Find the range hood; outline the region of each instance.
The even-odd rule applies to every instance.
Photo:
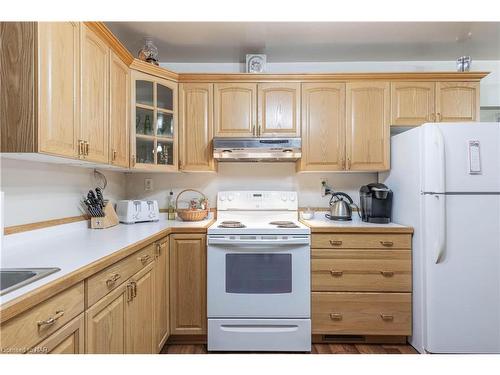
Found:
[[[214,158],[220,162],[231,161],[265,161],[292,162],[298,160],[301,156],[301,138],[214,138],[213,144],[214,146]]]

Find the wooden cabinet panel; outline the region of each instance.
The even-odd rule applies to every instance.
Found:
[[[48,337],[74,318],[84,311],[84,284],[81,282],[39,304],[35,307],[9,320],[1,326],[1,331],[0,352],[22,353]]]
[[[389,149],[390,133],[389,127],[390,101],[389,82],[358,82],[346,84],[346,142],[347,170],[358,171],[381,171],[389,169],[390,161]]]
[[[258,128],[257,135],[265,137],[281,136],[290,137],[300,137],[300,83],[283,83],[264,83],[258,84]]]
[[[154,245],[152,244],[119,261],[99,272],[93,275],[86,280],[87,294],[86,293],[87,306],[91,306],[108,293],[116,288],[126,281],[136,273],[150,263],[154,261]]]
[[[38,101],[38,128],[39,152],[74,158],[78,156],[78,144],[80,121],[80,24],[75,22],[40,22],[38,26],[38,78],[39,82]]]
[[[82,313],[76,318],[57,331],[35,347],[30,350],[30,353],[37,354],[84,354],[84,340],[85,336],[84,327],[84,314]]]
[[[206,334],[207,325],[206,304],[206,236],[198,234],[175,234],[171,235],[170,270],[171,316],[170,320],[171,326],[171,334],[181,335],[198,334]]]
[[[127,309],[130,298],[131,288],[130,284],[126,283],[117,288],[86,311],[86,338],[85,343],[86,349],[86,353],[93,354],[121,354],[125,353],[126,345],[126,335],[128,314]]]
[[[318,171],[323,170],[327,171],[338,170],[343,170],[345,166],[345,83],[304,83],[302,86],[302,157],[299,163],[299,169],[304,171],[311,170]]]
[[[160,352],[163,346],[167,340],[169,335],[169,298],[170,294],[169,271],[169,237],[167,237],[157,243],[157,249],[155,265],[155,291],[154,295],[155,305],[155,345],[156,352]]]
[[[179,105],[180,109],[179,117],[180,125],[180,169],[187,171],[210,171],[215,170],[215,164],[213,158],[212,142],[213,136],[213,84],[195,83],[185,83],[180,85]]]
[[[110,152],[109,159],[111,164],[124,167],[129,167],[129,134],[130,74],[129,68],[122,62],[114,52],[111,52],[110,58],[109,79],[110,94],[109,103],[110,144]]]
[[[108,97],[109,51],[109,47],[93,32],[84,25],[82,25],[81,34],[82,73],[81,78],[81,138],[88,143],[85,159],[96,162],[108,163],[109,150],[109,142],[108,138],[109,134],[108,117],[109,108]]]
[[[338,249],[411,249],[411,234],[359,234],[337,233],[333,233],[331,234],[313,234],[311,237],[311,248]]]
[[[436,82],[436,111],[437,121],[444,122],[452,122],[479,121],[479,109],[480,105],[479,94],[480,86],[479,82]]]
[[[155,353],[156,346],[155,343],[156,338],[154,334],[154,303],[155,299],[154,288],[154,280],[153,263],[152,263],[132,277],[131,281],[133,292],[133,299],[129,302],[126,318],[126,353],[135,354],[150,354]]]
[[[411,335],[411,293],[354,293],[312,292],[312,334],[342,334],[365,335]]]
[[[426,122],[430,122],[435,121],[435,82],[393,82],[391,85],[391,125],[398,126],[405,126],[420,125]]]
[[[253,83],[218,83],[214,85],[214,110],[215,132],[215,137],[250,137],[254,135],[256,123],[255,118],[257,110],[257,84]]]
[[[313,249],[311,263],[312,291],[358,291],[411,292],[411,251],[407,250],[327,250]]]

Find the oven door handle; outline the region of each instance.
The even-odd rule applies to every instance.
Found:
[[[217,238],[208,238],[208,245],[241,246],[241,245],[258,247],[265,246],[280,246],[280,247],[292,245],[309,245],[309,238],[298,238],[285,240],[281,239],[275,240],[240,240]]]

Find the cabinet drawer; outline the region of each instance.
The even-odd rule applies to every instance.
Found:
[[[364,291],[411,292],[411,252],[407,250],[337,250],[313,249],[311,262],[312,286],[312,291]]]
[[[311,248],[353,248],[392,249],[411,249],[411,234],[352,234],[340,233],[338,234],[313,234],[311,241]]]
[[[345,334],[368,335],[411,335],[411,293],[349,293],[316,292],[312,294],[312,334]]]
[[[56,331],[78,315],[84,311],[84,284],[82,282],[52,297],[33,308],[10,320],[1,326],[1,351],[4,353],[23,353],[31,348]]]
[[[87,278],[87,307],[91,306],[108,293],[116,288],[144,267],[154,260],[154,252],[155,244],[152,244],[125,258],[110,266],[91,277]]]

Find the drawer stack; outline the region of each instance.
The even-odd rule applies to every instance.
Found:
[[[349,335],[366,336],[394,337],[411,335],[411,282],[412,278],[411,251],[411,233],[313,233],[312,238],[311,264],[312,282],[312,331],[315,341],[322,340],[326,337],[333,339],[337,336],[347,340]]]

